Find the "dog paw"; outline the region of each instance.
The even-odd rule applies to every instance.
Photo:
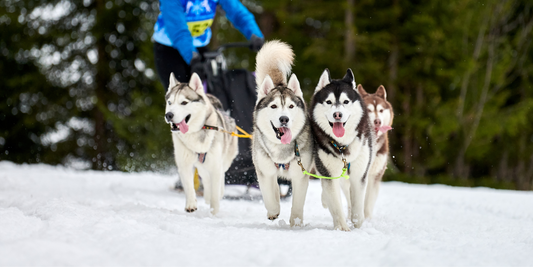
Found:
[[[351,221],[353,224],[355,228],[360,228],[362,225],[365,219],[366,218],[361,218],[353,216],[352,215]]]
[[[339,230],[342,231],[349,232],[351,231],[349,227],[347,225],[345,226],[337,226],[333,229],[335,230]]]
[[[295,218],[291,218],[290,221],[290,226],[292,227],[297,226],[301,226],[299,227],[303,226],[303,220],[297,217]]]
[[[267,214],[268,219],[271,220],[275,220],[279,217],[279,213],[274,215]]]
[[[352,222],[354,227],[357,228],[362,228],[360,227],[364,224],[363,223],[362,221],[355,221],[357,222]]]
[[[343,222],[339,223],[335,225],[334,226],[334,230],[346,231],[347,232],[351,231],[347,223],[346,222]]]
[[[197,210],[197,207],[187,207],[189,208],[185,208],[185,211],[189,213],[191,213]]]

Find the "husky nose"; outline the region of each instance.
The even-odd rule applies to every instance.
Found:
[[[336,120],[340,120],[342,117],[342,113],[340,112],[334,112],[334,119]]]
[[[279,120],[282,125],[286,125],[289,121],[289,118],[286,116],[281,116],[279,119]]]
[[[172,112],[169,112],[165,114],[165,117],[168,122],[170,122],[172,119],[174,115]]]
[[[375,118],[374,123],[376,126],[380,126],[381,124],[381,123],[380,119],[376,119]]]

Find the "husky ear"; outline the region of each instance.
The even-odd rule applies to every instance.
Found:
[[[201,80],[197,73],[193,73],[189,82],[189,87],[195,91],[199,94],[203,94],[204,92],[204,88]]]
[[[275,86],[270,76],[268,75],[267,74],[262,83],[258,89],[258,100],[266,96]]]
[[[315,90],[315,94],[317,92],[326,86],[331,82],[329,70],[326,68],[320,77],[318,84]]]
[[[364,97],[368,95],[368,94],[360,83],[359,85],[358,83],[357,90],[362,97]]]
[[[351,69],[349,68],[348,67],[346,75],[343,78],[343,80],[352,84],[352,87],[355,91],[356,87],[355,82],[354,75]]]
[[[376,94],[377,96],[382,98],[386,100],[387,95],[385,87],[383,85],[379,85],[381,86],[377,89]]]
[[[291,89],[292,89],[296,96],[302,97],[303,99],[303,94],[301,89],[299,81],[296,76],[295,74],[292,74],[289,80],[287,87]]]
[[[169,88],[167,89],[170,89],[174,87],[179,84],[179,82],[175,77],[174,73],[172,72],[171,72],[169,80]]]

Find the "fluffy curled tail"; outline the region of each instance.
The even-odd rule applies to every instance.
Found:
[[[287,44],[278,40],[271,40],[273,41],[266,42],[256,56],[256,82],[257,86],[261,85],[267,75],[272,79],[274,85],[287,85],[287,77],[290,73],[294,58],[294,54],[291,47]]]

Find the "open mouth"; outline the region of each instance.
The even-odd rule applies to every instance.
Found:
[[[332,128],[333,134],[337,137],[343,137],[345,133],[345,126],[346,122],[342,123],[343,122],[329,122],[329,123]]]
[[[273,123],[271,122],[272,127],[276,134],[276,138],[280,140],[281,140],[281,138],[284,134],[284,132],[280,131],[280,129],[275,127]]]
[[[282,127],[276,128],[272,122],[271,123],[272,127],[274,131],[276,134],[276,138],[280,140],[282,144],[289,144],[292,140],[292,134],[290,128],[286,127]]]
[[[332,128],[334,125],[334,123],[330,122],[329,123]],[[341,124],[343,125],[341,126],[345,127],[346,122],[345,122]],[[337,121],[336,123],[338,123]]]
[[[180,131],[183,133],[189,132],[188,131],[188,124],[187,124],[191,117],[190,113],[188,116],[186,116],[184,120],[178,123],[171,122],[171,131],[174,132]]]
[[[379,132],[385,133],[393,128],[390,126],[380,126],[378,127],[374,127],[376,134]]]

